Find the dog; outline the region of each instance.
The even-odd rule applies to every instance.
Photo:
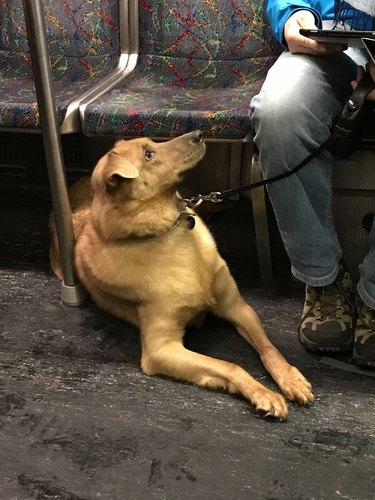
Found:
[[[141,348],[141,368],[146,375],[165,375],[201,386],[240,394],[265,415],[282,420],[286,419],[288,410],[285,398],[298,401],[301,405],[310,405],[313,400],[311,385],[296,367],[290,365],[269,340],[255,311],[242,298],[225,262],[219,254],[214,239],[202,220],[180,197],[177,188],[185,173],[199,162],[205,154],[205,145],[201,131],[195,131],[164,142],[155,142],[147,138],[117,141],[111,150],[99,160],[90,178],[81,178],[69,191],[76,242],[75,249],[75,268],[79,278],[95,303],[102,309],[140,328]],[[184,347],[183,339],[186,326],[200,319],[207,310],[233,323],[240,334],[258,353],[265,367],[278,385],[285,397],[265,387],[238,365],[191,351]],[[53,213],[50,219],[51,239],[50,256],[52,268],[58,277],[62,279],[62,273]]]

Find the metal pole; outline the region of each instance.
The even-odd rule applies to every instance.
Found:
[[[67,187],[57,112],[52,80],[52,74],[47,43],[42,0],[23,0],[23,5],[29,46],[42,132],[51,193],[60,251],[63,274],[63,279],[61,291],[63,303],[67,305],[78,305],[84,301],[84,289],[78,282],[73,268],[74,236],[71,211],[67,191]]]

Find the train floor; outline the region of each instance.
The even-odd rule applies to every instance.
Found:
[[[303,301],[303,288],[292,281],[286,271],[281,279],[266,283],[257,279],[256,248],[247,205],[240,204],[209,216],[207,220],[246,300],[257,310],[273,343],[310,379],[314,387],[315,403],[310,409],[290,402],[288,420],[282,423],[261,417],[243,398],[218,391],[211,391],[163,377],[149,377],[141,374],[139,337],[135,329],[99,310],[90,302],[79,308],[66,308],[60,303],[59,284],[49,268],[47,219],[50,208],[48,197],[30,192],[13,190],[0,192],[0,499],[26,499],[223,500],[261,499],[375,499],[375,371],[357,370],[348,358],[319,357],[306,352],[298,342],[296,332]],[[270,388],[277,389],[255,353],[227,322],[209,316],[203,330],[189,330],[185,344],[193,350],[237,363]]]

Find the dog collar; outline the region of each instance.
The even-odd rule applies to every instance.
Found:
[[[195,218],[196,214],[193,214],[185,210],[181,210],[178,216],[174,221],[172,225],[166,230],[166,233],[156,234],[148,234],[140,236],[133,235],[129,235],[126,239],[131,240],[136,240],[141,241],[148,240],[159,237],[173,230],[181,224],[181,223],[186,222],[187,228],[191,231],[195,226],[196,221]]]

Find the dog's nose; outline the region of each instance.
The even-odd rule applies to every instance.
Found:
[[[192,133],[192,142],[200,143],[203,139],[203,135],[202,131],[198,130],[197,130]]]

